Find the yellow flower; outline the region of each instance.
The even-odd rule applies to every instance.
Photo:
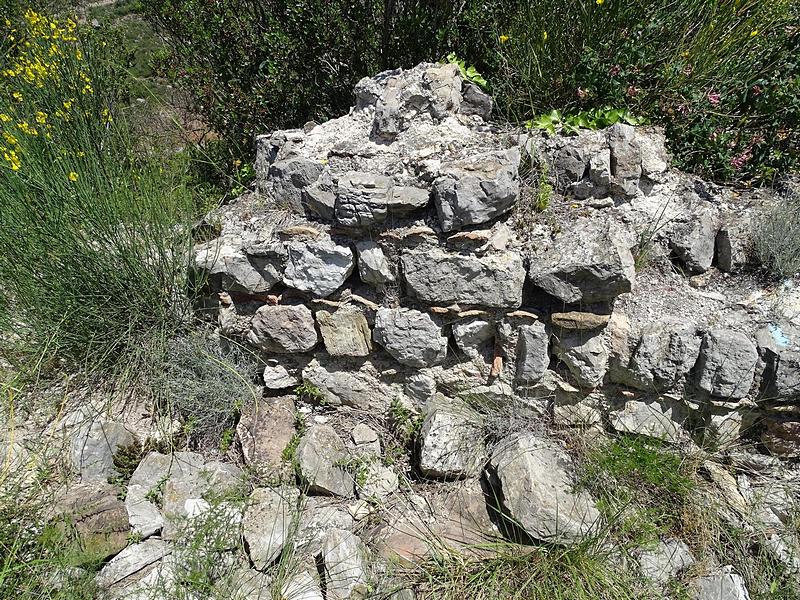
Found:
[[[104,123],[109,123],[113,122],[113,119],[110,112],[107,108],[103,108],[101,112],[101,115],[103,118]]]
[[[750,37],[754,37],[758,35],[759,31],[758,30],[754,30],[750,33]]]
[[[7,132],[3,132],[2,136],[5,141],[11,145],[17,145],[18,141],[16,137],[12,134]]]
[[[15,151],[11,150],[4,152],[3,157],[9,164],[10,168],[14,171],[20,170],[21,162]]]
[[[505,35],[500,35],[499,38],[500,43],[506,43],[510,38],[509,36],[504,34]]]
[[[0,122],[9,122],[11,121],[11,117],[8,115],[4,113],[0,113]]]
[[[542,34],[543,41],[547,41],[548,37],[548,33],[547,31],[543,31],[543,36]]]
[[[73,102],[73,100],[68,100],[63,102],[63,105],[66,110],[70,110],[72,106]]]
[[[71,182],[76,182],[78,179],[78,174],[75,172],[73,171],[68,174],[68,180]]]
[[[47,114],[41,111],[37,111],[36,116],[36,121],[40,124],[45,124],[47,119]]]
[[[83,56],[82,51],[79,49],[77,49],[75,53],[75,56],[77,60],[82,60]]]
[[[27,121],[21,121],[17,123],[17,128],[24,133],[28,135],[35,136],[39,134],[36,128],[30,125],[29,125]]]
[[[601,5],[604,4],[605,0],[595,0],[597,5]]]
[[[23,100],[23,96],[20,92],[16,91],[12,93],[12,96],[16,101],[20,102]]]
[[[91,94],[93,93],[93,89],[91,85],[87,84],[83,87],[82,92],[84,94]]]

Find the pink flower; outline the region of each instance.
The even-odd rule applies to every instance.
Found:
[[[640,89],[632,85],[629,85],[626,91],[626,94],[630,97],[634,97],[639,94]]]
[[[587,90],[582,89],[584,88],[579,87],[577,90],[577,96],[581,99],[585,99],[589,95]]]
[[[715,106],[720,104],[722,98],[720,93],[712,90],[707,93],[707,98],[710,103]]]
[[[754,85],[752,88],[752,92],[754,96],[757,96],[761,94],[762,93],[762,89],[761,86],[757,85]]]
[[[677,110],[680,114],[685,115],[689,114],[690,112],[690,107],[685,104],[681,104],[677,106]]]
[[[749,147],[738,155],[732,158],[730,162],[734,170],[738,171],[742,169],[745,165],[752,157],[752,153]]]
[[[620,65],[615,65],[609,69],[609,75],[613,77],[618,75],[621,71],[621,69]]]

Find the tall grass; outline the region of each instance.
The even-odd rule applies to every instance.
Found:
[[[156,150],[139,144],[128,125],[107,42],[80,31],[72,20],[58,21],[29,10],[18,23],[4,22],[6,44],[0,66],[0,209],[3,221],[0,234],[0,326],[12,335],[13,359],[21,360],[30,352],[40,351],[49,339],[51,352],[71,363],[91,370],[111,368],[138,356],[151,342],[185,319],[185,275],[188,262],[190,200],[177,170],[166,168]]]

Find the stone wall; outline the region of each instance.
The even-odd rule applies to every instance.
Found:
[[[728,443],[745,438],[763,450],[785,457],[800,457],[800,291],[794,283],[764,286],[750,260],[750,222],[762,203],[773,201],[767,192],[742,193],[707,183],[671,169],[660,131],[623,125],[554,139],[500,128],[488,122],[492,100],[473,84],[462,80],[455,65],[422,64],[410,70],[386,72],[359,82],[355,91],[357,102],[348,115],[323,123],[261,136],[257,141],[257,194],[246,196],[212,215],[221,235],[196,247],[195,266],[208,277],[207,308],[215,310],[222,335],[242,339],[265,354],[264,386],[275,395],[304,381],[320,390],[326,403],[385,413],[393,399],[421,412],[440,394],[450,398],[463,394],[516,404],[559,425],[593,425],[677,441]],[[545,162],[557,191],[543,214],[532,210],[535,180]]]

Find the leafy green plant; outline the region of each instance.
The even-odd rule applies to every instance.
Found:
[[[467,66],[464,60],[460,58],[454,53],[450,52],[445,59],[448,63],[457,65],[461,74],[462,78],[478,85],[483,88],[487,87],[487,81],[478,71],[474,65]]]
[[[595,130],[605,128],[618,123],[625,123],[631,125],[640,125],[646,122],[644,118],[634,116],[628,109],[605,107],[581,111],[574,114],[564,115],[558,110],[553,110],[526,122],[526,126],[530,129],[538,129],[546,132],[551,135],[560,134],[574,134],[583,129]]]
[[[320,388],[309,382],[304,380],[303,382],[294,389],[294,392],[301,401],[307,402],[313,404],[324,405],[328,402],[325,395]]]
[[[538,212],[543,212],[549,207],[553,194],[553,187],[549,180],[549,168],[546,162],[542,161],[539,167],[538,179],[536,185],[536,197],[532,208]]]

